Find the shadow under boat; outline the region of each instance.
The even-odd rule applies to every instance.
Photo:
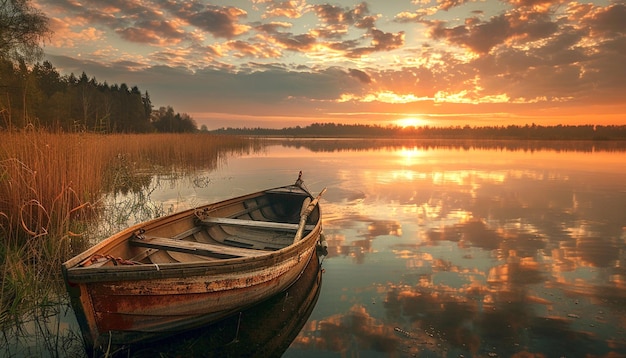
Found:
[[[315,306],[321,289],[322,275],[320,257],[321,253],[316,252],[298,280],[286,290],[258,304],[210,325],[154,341],[126,346],[114,352],[109,352],[108,356],[121,357],[178,357],[182,356],[197,357],[238,357],[242,356],[271,357],[281,356],[291,344],[307,321]]]

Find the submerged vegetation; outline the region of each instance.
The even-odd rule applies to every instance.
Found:
[[[26,315],[53,305],[49,304],[62,296],[60,283],[60,264],[75,252],[83,249],[91,235],[86,229],[101,213],[103,196],[108,193],[125,193],[145,190],[150,173],[216,168],[227,154],[240,154],[256,150],[259,142],[240,137],[203,134],[122,134],[110,135],[88,134],[57,134],[41,131],[24,131],[20,132],[0,132],[0,276],[0,326],[5,327],[19,322]]]

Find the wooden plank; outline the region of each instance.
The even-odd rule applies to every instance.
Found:
[[[155,253],[160,249],[157,248],[150,248],[146,250],[129,259],[131,261],[138,262],[150,256]],[[201,227],[195,226],[192,228],[172,237],[173,240],[181,240],[191,235],[194,235],[203,229],[199,228]],[[135,246],[141,246],[140,244]]]
[[[172,237],[172,239],[178,240],[183,239],[196,233],[202,230],[202,228],[197,226],[195,226],[190,229],[186,231]]]
[[[230,218],[214,217],[207,217],[200,220],[205,224],[229,225],[234,226],[250,227],[253,228],[286,231],[298,231],[299,224],[270,222],[253,220],[235,219]],[[305,230],[313,230],[315,226],[313,225],[306,225]]]
[[[291,237],[289,237],[289,241],[284,244],[276,243],[270,241],[258,240],[254,240],[247,238],[243,238],[235,235],[224,238],[224,243],[231,245],[235,247],[241,247],[245,249],[271,250],[279,250],[288,246],[291,245]]]
[[[286,187],[276,188],[264,191],[267,193],[280,194],[286,194],[296,196],[310,196],[305,192],[301,188],[293,186],[289,186],[291,187]]]
[[[235,213],[229,213],[227,217],[234,218],[248,214],[255,211],[259,211],[267,207],[271,207],[272,203],[268,201],[264,203],[260,204],[255,200],[250,201],[254,201],[254,205],[250,206],[245,206],[248,205],[248,201],[242,203],[244,206],[246,208]],[[222,211],[220,207],[216,209],[207,211],[201,211],[202,214],[208,216],[217,211]]]
[[[136,261],[138,262],[150,256],[158,251],[158,249],[152,248],[153,249],[148,249],[129,259],[129,261]]]
[[[131,245],[150,248],[186,253],[204,256],[223,258],[246,257],[254,257],[266,253],[263,251],[250,249],[230,247],[226,246],[178,240],[174,240],[167,238],[148,237],[144,239],[131,239],[129,242]]]

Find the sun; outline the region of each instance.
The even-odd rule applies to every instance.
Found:
[[[428,121],[421,118],[415,117],[404,117],[406,118],[399,119],[393,122],[398,126],[403,128],[414,127],[420,127],[425,126],[429,124]]]

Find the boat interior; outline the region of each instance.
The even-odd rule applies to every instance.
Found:
[[[247,196],[240,200],[233,200],[205,206],[174,217],[170,220],[156,221],[152,224],[119,238],[119,243],[113,247],[109,247],[107,252],[97,252],[81,262],[79,266],[85,267],[92,266],[96,267],[118,265],[157,264],[182,262],[207,261],[252,257],[271,251],[276,251],[294,244],[296,235],[306,236],[315,226],[320,219],[319,207],[311,205],[311,197],[306,192],[288,187],[283,187]],[[301,213],[311,207],[300,231]]]

